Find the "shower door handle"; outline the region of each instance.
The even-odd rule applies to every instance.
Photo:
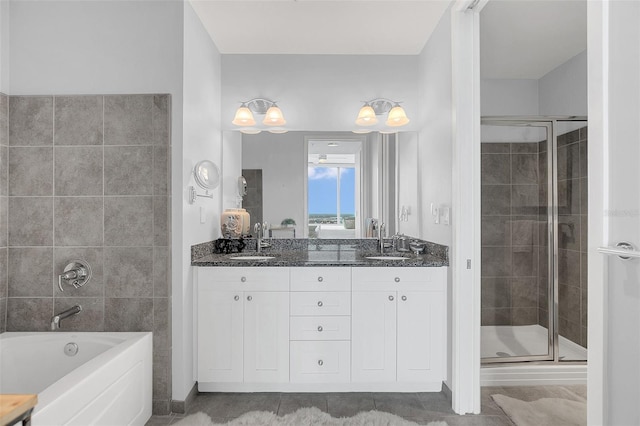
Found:
[[[633,244],[626,242],[620,242],[614,247],[601,247],[597,248],[598,252],[609,255],[617,255],[620,259],[627,260],[634,258],[640,258],[640,251],[636,250]]]

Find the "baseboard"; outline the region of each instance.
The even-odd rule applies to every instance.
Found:
[[[365,383],[355,383],[351,382],[339,383],[235,383],[210,382],[198,382],[198,390],[201,392],[237,392],[241,393],[264,392],[303,392],[307,393],[336,392],[442,392],[442,382],[423,382],[409,383],[405,382]]]
[[[176,413],[182,414],[186,413],[198,393],[198,384],[196,381],[184,401],[176,400],[171,400],[171,412]]]
[[[481,367],[481,386],[513,386],[544,385],[581,385],[587,383],[587,368],[586,364],[578,365],[544,365],[517,366]]]

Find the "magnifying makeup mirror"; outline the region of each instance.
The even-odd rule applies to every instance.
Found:
[[[189,195],[189,203],[193,204],[197,197],[213,198],[213,195],[208,192],[218,187],[220,183],[220,175],[219,168],[212,162],[208,160],[202,160],[196,164],[193,171],[196,184],[200,187],[205,190],[205,194],[197,194],[196,190],[193,185],[188,187]]]

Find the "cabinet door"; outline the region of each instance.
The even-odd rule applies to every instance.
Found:
[[[444,376],[444,348],[446,344],[444,336],[445,325],[444,312],[444,299],[442,293],[436,292],[404,292],[398,291],[397,332],[397,380],[403,382],[420,382],[441,381]]]
[[[244,302],[245,318],[244,341],[244,382],[287,382],[289,378],[289,296],[288,292],[246,292]]]
[[[202,382],[243,382],[243,366],[242,362],[243,344],[243,292],[220,292],[201,286],[198,293],[198,361],[197,372],[198,380]]]
[[[352,382],[392,382],[396,380],[396,291],[390,292],[353,292],[352,300]]]

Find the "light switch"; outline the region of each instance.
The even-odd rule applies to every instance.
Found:
[[[443,226],[444,225],[449,225],[450,223],[450,208],[446,206],[441,206],[440,211]]]

